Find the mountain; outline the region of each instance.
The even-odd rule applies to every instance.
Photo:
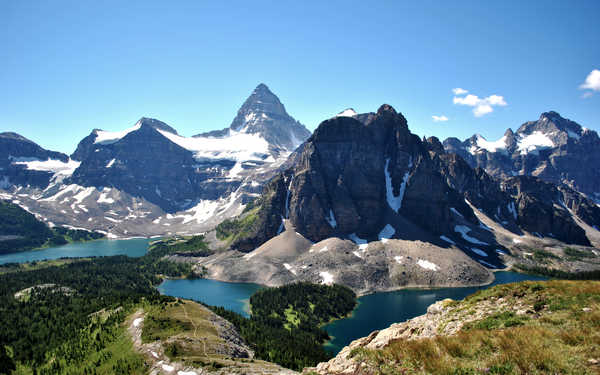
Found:
[[[18,195],[23,205],[47,222],[102,230],[110,236],[152,235],[200,232],[226,218],[240,213],[245,204],[260,193],[263,184],[273,176],[292,151],[311,134],[306,128],[287,114],[280,101],[264,84],[260,84],[245,102],[230,127],[224,130],[190,137],[181,136],[174,128],[159,120],[143,117],[130,128],[114,132],[95,129],[79,143],[71,158],[63,154],[49,152],[17,135],[4,136],[12,146],[3,149],[5,156],[0,155],[7,167],[0,177],[5,199]]]
[[[525,175],[534,176],[555,184],[563,184],[583,193],[596,200],[600,200],[600,170],[594,166],[600,165],[600,139],[596,132],[582,127],[577,123],[562,117],[556,112],[543,112],[537,121],[529,121],[520,126],[515,133],[509,128],[501,139],[494,141],[489,141],[477,134],[464,141],[453,138],[446,139],[443,143],[445,149],[449,152],[457,153],[472,166],[484,168],[493,177],[504,178],[512,176]]]
[[[276,95],[272,93],[266,85],[261,83],[256,88],[243,104],[230,126],[231,127],[218,131],[214,131],[197,135],[194,137],[219,137],[230,136],[237,133],[252,134],[258,135],[267,141],[271,149],[276,149],[278,148],[289,151],[293,151],[311,135],[310,131],[303,125],[297,121],[287,113],[284,106]]]
[[[261,197],[237,219],[228,220],[217,227],[215,236],[220,246],[227,246],[232,250],[228,255],[219,254],[199,262],[209,271],[209,277],[229,281],[254,281],[271,286],[301,280],[316,282],[338,282],[351,287],[358,293],[409,286],[477,285],[489,280],[484,268],[500,268],[517,258],[527,262],[537,248],[551,248],[565,243],[586,247],[599,241],[600,207],[583,195],[565,186],[556,186],[534,177],[518,176],[499,181],[480,168],[474,169],[458,155],[446,152],[437,138],[422,139],[410,132],[406,119],[389,105],[382,105],[376,113],[363,115],[337,116],[321,123],[310,138],[291,156],[285,169],[266,186]]]
[[[24,137],[18,134],[10,132],[0,133],[0,189],[6,189],[13,185],[32,186],[43,188],[47,187],[51,180],[55,177],[63,176],[71,173],[79,164],[69,159],[67,155],[59,152],[51,151],[44,149],[35,143]]]

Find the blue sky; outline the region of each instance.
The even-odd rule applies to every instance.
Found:
[[[542,111],[555,110],[589,128],[600,130],[600,92],[594,75],[586,91],[580,88],[587,76],[600,67],[600,1],[411,1],[217,1],[24,1],[0,1],[0,131],[15,131],[48,148],[70,153],[93,128],[116,130],[128,127],[142,116],[155,117],[172,125],[184,136],[228,126],[241,104],[259,82],[264,82],[281,98],[289,113],[312,130],[322,121],[349,106],[360,112],[374,111],[383,103],[389,103],[406,116],[412,131],[420,135],[467,137],[477,132],[492,140],[501,136],[507,127],[517,128],[522,122],[537,119]],[[454,101],[453,88],[463,88],[478,98],[461,95]],[[433,116],[446,116],[449,121],[435,122]]]

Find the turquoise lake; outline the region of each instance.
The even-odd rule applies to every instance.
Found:
[[[390,292],[379,293],[363,296],[358,299],[359,305],[353,312],[351,317],[335,321],[323,327],[333,339],[325,345],[327,349],[337,354],[341,349],[355,339],[369,335],[373,331],[389,327],[393,323],[399,323],[426,313],[427,307],[439,300],[450,298],[456,300],[462,299],[478,290],[487,288],[494,285],[530,280],[543,280],[547,278],[511,272],[495,272],[496,279],[492,284],[480,287],[447,288],[433,289],[407,289]]]
[[[335,353],[355,339],[366,336],[375,330],[386,328],[393,323],[402,322],[425,313],[428,306],[437,301],[447,298],[459,300],[478,290],[499,284],[529,280],[543,280],[547,278],[511,272],[495,272],[496,280],[491,285],[478,287],[427,289],[408,289],[391,292],[377,293],[358,298],[359,304],[350,317],[333,322],[323,327],[333,339],[325,345],[327,349]],[[230,283],[204,279],[194,280],[166,280],[157,287],[162,294],[199,301],[210,305],[221,306],[249,317],[249,297],[263,286],[255,284],[243,283]],[[123,255],[138,257],[146,253],[150,239],[130,239],[126,240],[99,240],[82,243],[75,243],[39,250],[4,255],[0,256],[0,264],[9,263],[18,263],[68,257],[81,257]]]
[[[132,257],[139,257],[144,255],[148,248],[148,243],[156,239],[136,238],[137,239],[117,240],[111,240],[105,239],[86,242],[72,243],[64,245],[37,250],[0,255],[0,264],[11,263],[21,263],[26,262],[57,259],[65,257],[83,257],[102,256],[125,255]]]
[[[220,306],[248,317],[249,315],[249,297],[264,286],[248,283],[231,283],[205,279],[196,279],[194,280],[166,280],[159,285],[158,289],[162,294],[199,301],[209,305]]]

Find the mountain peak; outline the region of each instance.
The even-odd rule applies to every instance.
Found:
[[[173,134],[178,134],[176,130],[162,121],[152,118],[145,117],[141,117],[136,123],[136,126],[149,126],[153,128],[169,132]]]
[[[230,131],[252,134],[258,134],[274,146],[279,146],[289,150],[293,150],[301,143],[311,135],[307,129],[288,114],[284,106],[279,99],[264,83],[260,83],[242,105],[230,126]]]
[[[377,112],[378,115],[382,115],[383,114],[388,113],[395,116],[397,114],[396,110],[390,105],[388,104],[384,104],[380,106]]]
[[[264,92],[273,94],[272,93],[271,91],[266,84],[262,83],[261,83],[259,84],[258,84],[254,91],[255,92]]]
[[[352,108],[348,108],[343,111],[337,114],[336,117],[353,117],[358,115],[358,113]]]

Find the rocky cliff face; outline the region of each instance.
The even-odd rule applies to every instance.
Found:
[[[384,104],[370,122],[364,124],[351,117],[337,117],[323,122],[303,147],[302,151],[294,157],[296,164],[282,175],[285,182],[287,200],[282,208],[281,203],[271,205],[293,223],[298,231],[314,242],[328,237],[353,233],[362,238],[376,239],[379,232],[391,221],[400,215],[427,231],[438,235],[450,229],[450,205],[464,206],[458,194],[448,187],[429,155],[427,148],[418,137],[409,132],[405,118],[391,107]]]
[[[544,112],[537,121],[525,122],[515,133],[509,128],[502,138],[496,141],[489,141],[477,134],[463,142],[453,137],[444,141],[444,146],[447,151],[459,154],[473,167],[480,167],[495,178],[506,178],[518,175],[534,176],[555,184],[564,184],[597,200],[600,196],[598,185],[600,181],[600,171],[595,167],[600,161],[600,139],[596,132],[582,127],[578,124],[562,117],[556,112]]]
[[[590,245],[584,230],[577,225],[573,217],[586,218],[588,225],[598,225],[597,215],[600,209],[585,197],[568,188],[560,189],[537,178],[513,177],[502,182],[492,177],[481,168],[474,169],[458,155],[446,152],[438,139],[432,138],[422,140],[410,132],[405,118],[388,105],[384,105],[374,114],[360,116],[349,110],[320,124],[311,137],[288,161],[288,168],[271,187],[273,200],[263,196],[263,202],[268,202],[270,218],[279,216],[289,219],[296,231],[315,243],[330,237],[357,238],[372,242],[386,236],[397,238],[436,241],[449,239],[453,244],[463,244],[467,252],[485,255],[485,262],[490,263],[498,246],[475,213],[474,209],[491,218],[509,232],[520,235],[525,231],[541,236],[548,236],[568,243]],[[275,225],[259,226],[248,234],[248,238],[272,238],[278,234]],[[250,249],[233,244],[233,248],[244,251]],[[255,243],[248,239],[245,243]]]

